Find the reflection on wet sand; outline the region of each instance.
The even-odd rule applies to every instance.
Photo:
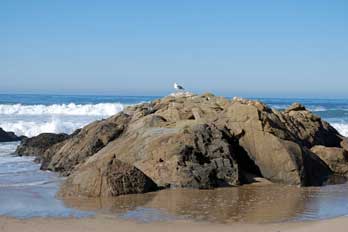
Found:
[[[169,189],[151,193],[143,194],[122,196],[113,198],[85,199],[65,199],[66,206],[77,208],[81,210],[95,210],[98,212],[141,220],[163,220],[183,218],[187,219],[200,220],[223,223],[242,222],[276,222],[301,219],[318,219],[344,215],[348,213],[348,207],[344,204],[348,196],[348,185],[342,185],[330,186],[319,188],[301,188],[293,186],[274,185],[260,186],[249,185],[245,186],[232,188],[223,188],[212,190],[174,189]]]

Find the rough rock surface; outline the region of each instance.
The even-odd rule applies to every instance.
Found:
[[[298,185],[320,185],[324,183],[330,175],[330,170],[320,159],[316,159],[307,149],[313,145],[320,144],[327,145],[340,144],[341,139],[337,131],[301,106],[292,106],[284,112],[280,112],[269,108],[261,102],[241,99],[234,99],[230,105],[225,110],[218,121],[230,129],[232,134],[241,134],[239,141],[240,146],[244,148],[248,156],[253,160],[260,169],[262,176],[271,181],[275,182]],[[314,177],[319,173],[320,179]]]
[[[315,146],[310,150],[322,159],[330,168],[333,172],[339,175],[348,176],[348,151],[341,148],[333,147]]]
[[[21,139],[22,138],[17,136],[12,132],[8,132],[4,131],[1,127],[0,130],[0,142],[7,142],[20,141]]]
[[[141,120],[142,124],[141,128],[130,129],[126,135],[113,142],[89,159],[86,163],[81,166],[84,168],[98,166],[102,163],[107,162],[115,157],[120,160],[135,165],[160,186],[200,188],[204,189],[222,186],[238,185],[238,169],[237,164],[233,157],[233,151],[228,142],[228,136],[212,125],[203,124],[191,125],[187,125],[180,128],[152,128],[145,122]],[[148,118],[156,117],[158,116],[149,116]]]
[[[133,166],[122,162],[114,158],[106,163],[99,163],[100,166],[89,166],[82,168],[75,174],[68,179],[63,185],[59,193],[59,195],[67,197],[76,196],[99,197],[107,197],[127,194],[146,193],[144,192],[154,191],[158,189],[157,185],[148,177],[138,169]]]
[[[347,151],[348,143],[334,128],[299,104],[294,104],[283,112],[272,109],[260,102],[237,98],[230,100],[210,94],[171,96],[127,108],[123,112],[105,120],[95,122],[83,128],[69,138],[49,148],[45,153],[42,168],[60,172],[64,175],[69,176],[61,191],[62,195],[70,195],[111,196],[133,192],[117,187],[118,180],[106,181],[106,177],[117,171],[122,166],[136,168],[160,187],[169,187],[211,188],[223,186],[233,186],[247,183],[250,176],[261,177],[273,182],[305,186],[320,185],[330,182],[331,177],[335,174],[346,175],[342,170],[345,165],[339,152],[332,152],[340,166],[340,171],[334,168],[332,163],[312,147],[323,146],[329,150],[335,148]],[[109,163],[117,162],[116,169],[107,169]],[[98,191],[92,188],[101,183]],[[150,190],[145,187],[142,192]]]
[[[67,134],[60,134],[44,133],[37,136],[30,138],[23,139],[21,143],[17,148],[15,153],[21,156],[35,156],[39,157],[43,155],[47,149],[55,144],[56,144],[65,140],[69,137]]]
[[[343,139],[344,139],[330,124],[323,120],[318,116],[309,111],[307,111],[304,107],[297,103],[295,103],[287,109],[283,115],[284,117],[284,122],[287,128],[292,134],[296,139],[298,143],[305,147],[310,148],[316,145],[321,145],[329,147],[340,147]]]
[[[43,157],[42,169],[46,169],[54,171],[60,172],[64,175],[70,175],[75,166],[81,163],[91,156],[95,154],[107,144],[121,135],[127,125],[128,116],[122,113],[105,120],[97,121],[88,125],[63,142],[55,145],[46,151]]]

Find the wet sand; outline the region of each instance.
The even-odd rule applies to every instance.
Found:
[[[348,223],[348,218],[340,218],[329,220],[313,222],[307,222],[271,224],[232,224],[228,225],[224,224],[204,223],[198,223],[190,221],[161,222],[143,223],[127,220],[121,220],[113,218],[101,217],[78,219],[74,219],[70,218],[66,219],[46,218],[22,219],[16,219],[4,217],[0,217],[0,232],[16,232],[20,231],[33,232],[87,232],[92,231],[96,232],[111,231],[115,231],[130,232],[134,231],[153,232],[174,231],[183,232],[187,231],[194,232],[228,231],[241,232],[255,231],[260,232],[275,232],[286,231],[290,232],[294,231],[301,232],[323,232],[332,231],[339,232],[347,231]]]
[[[347,203],[348,189],[348,185],[341,185],[307,188],[300,188],[295,186],[273,185],[261,186],[249,185],[236,188],[222,188],[211,190],[177,189],[169,189],[151,193],[120,196],[115,198],[89,199],[78,198],[72,199],[64,199],[64,203],[68,207],[83,211],[88,211],[106,215],[118,217],[119,219],[134,220],[145,222],[187,220],[225,224],[242,223],[273,223],[297,221],[320,220],[348,215],[348,207]]]

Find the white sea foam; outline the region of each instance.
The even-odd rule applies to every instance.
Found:
[[[117,103],[82,104],[77,104],[71,103],[69,104],[37,105],[5,104],[0,104],[0,127],[7,131],[15,132],[16,135],[24,135],[30,137],[35,136],[41,133],[71,133],[77,129],[80,128],[93,121],[108,117],[117,113],[123,110],[124,105]]]
[[[328,109],[323,106],[316,106],[310,105],[305,107],[307,108],[307,109],[314,112],[320,112],[327,111]],[[281,104],[269,104],[270,106],[271,107],[279,110],[286,109],[291,105]],[[334,110],[335,109],[331,109],[329,110]]]
[[[328,109],[322,106],[310,106],[309,105],[308,110],[315,112],[319,112],[328,111]]]
[[[3,142],[2,144],[1,142],[0,151],[0,156],[5,155],[7,155],[11,153],[15,150],[19,143],[20,142]]]
[[[0,104],[0,115],[60,115],[100,115],[107,116],[115,114],[123,110],[124,105],[117,103],[110,103],[88,104],[79,104],[72,103],[68,104],[56,104],[45,106],[47,105],[33,105],[11,104]]]
[[[285,105],[275,104],[269,104],[270,107],[275,109],[280,110],[288,108],[290,105],[287,105],[283,104]]]
[[[0,122],[0,126],[6,131],[11,131],[20,136],[23,135],[30,137],[35,136],[42,133],[67,133],[69,134],[73,132],[77,129],[82,127],[88,123],[87,121],[80,121],[77,119],[74,121],[69,121],[62,117],[60,118],[54,118],[48,121],[22,121],[22,120],[14,122]],[[90,121],[94,121],[91,118]]]
[[[336,129],[338,130],[341,135],[348,137],[348,124],[346,123],[332,123],[331,125]]]

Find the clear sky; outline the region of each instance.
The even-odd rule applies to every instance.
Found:
[[[40,0],[0,0],[0,92],[101,94],[136,95],[161,95],[169,93],[175,80],[195,92],[212,92],[223,95],[287,97],[348,97],[348,0],[235,0],[223,1],[215,0],[203,1],[185,0],[163,1],[140,0],[136,1]]]

